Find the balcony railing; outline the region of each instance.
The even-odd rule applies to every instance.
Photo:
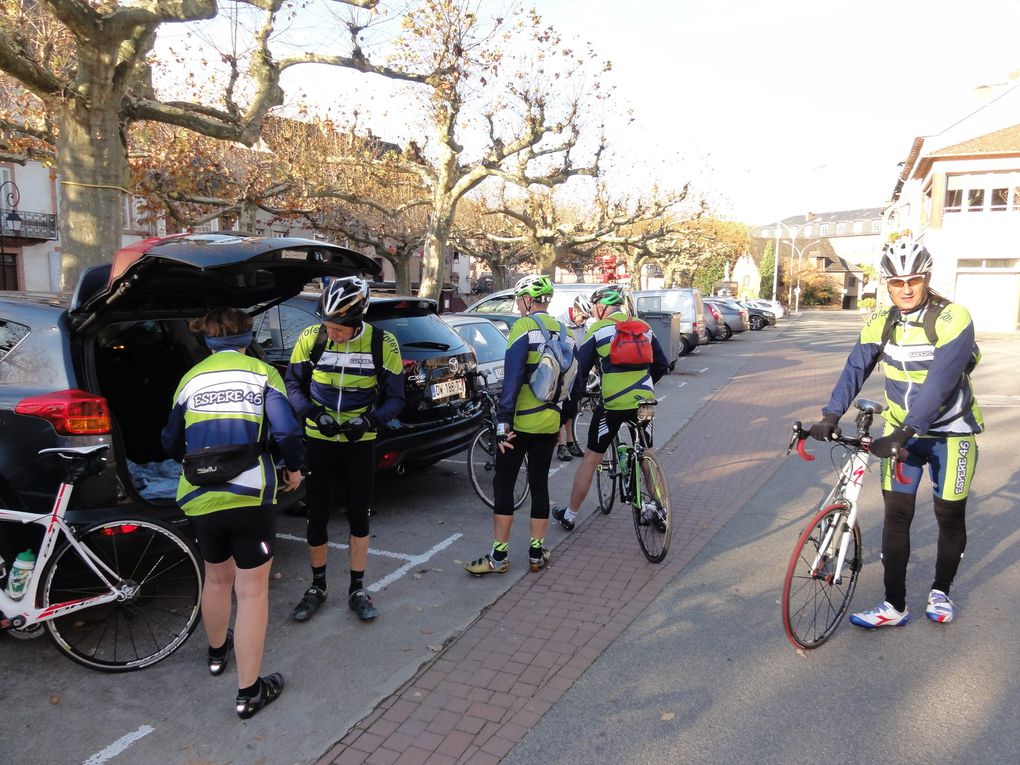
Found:
[[[55,214],[26,211],[19,208],[17,213],[21,220],[20,229],[16,235],[12,230],[7,218],[9,210],[5,209],[0,210],[0,220],[4,226],[3,233],[4,237],[11,240],[32,240],[37,241],[58,239],[58,222]]]

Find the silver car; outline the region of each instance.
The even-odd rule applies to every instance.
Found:
[[[477,361],[477,371],[486,375],[486,388],[495,395],[501,389],[504,375],[504,360],[507,341],[507,337],[494,322],[484,317],[465,314],[444,314],[440,317],[474,350]]]

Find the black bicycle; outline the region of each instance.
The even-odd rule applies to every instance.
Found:
[[[495,396],[486,389],[487,375],[483,372],[472,372],[471,375],[481,382],[475,395],[476,399],[487,412],[483,425],[472,441],[468,451],[468,471],[473,486],[477,494],[488,507],[494,508],[494,488],[493,483],[497,449],[497,440],[496,435],[498,406]],[[530,489],[527,478],[527,457],[525,456],[522,469],[518,473],[514,488],[513,505],[515,509],[522,505],[530,493]]]
[[[618,492],[621,501],[631,504],[634,527],[643,554],[651,563],[659,563],[664,559],[669,549],[673,528],[672,508],[667,480],[651,448],[652,438],[652,422],[657,402],[653,399],[639,404],[635,420],[627,423],[631,444],[623,443],[618,433],[596,469],[596,483],[601,511],[606,514],[610,512]]]

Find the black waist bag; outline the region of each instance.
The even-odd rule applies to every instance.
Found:
[[[185,455],[183,462],[183,472],[187,481],[193,485],[202,487],[221,484],[228,482],[256,464],[261,447],[257,444],[230,445],[206,448],[200,451]]]

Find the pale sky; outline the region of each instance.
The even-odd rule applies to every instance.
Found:
[[[982,103],[972,89],[979,85],[1004,82],[1011,71],[1020,70],[1020,49],[1015,42],[1020,25],[1020,3],[1015,0],[854,0],[780,0],[764,3],[759,0],[617,0],[543,0],[537,4],[545,19],[590,41],[614,62],[614,77],[638,117],[629,143],[635,156],[649,161],[683,152],[688,162],[704,168],[697,180],[714,188],[720,209],[739,221],[762,224],[795,214],[880,206],[887,200],[914,136],[938,133]]]
[[[882,206],[888,198],[915,136],[937,134],[982,105],[976,87],[1006,82],[1010,72],[1020,72],[1020,49],[1015,42],[1020,23],[1020,0],[773,0],[534,0],[537,10],[566,37],[588,42],[615,67],[608,79],[618,93],[609,114],[611,151],[609,178],[626,193],[640,193],[655,183],[676,189],[688,181],[709,199],[716,214],[753,224],[765,224],[793,215]],[[292,99],[299,89],[338,118],[356,107],[377,136],[403,144],[416,135],[417,116],[390,81],[330,67],[296,67],[285,74],[284,85]],[[339,26],[304,15],[280,33],[293,39],[343,42]],[[507,0],[479,0],[483,14],[505,11]],[[181,28],[161,31],[163,42],[187,37]],[[626,126],[627,111],[632,109],[635,120]]]

